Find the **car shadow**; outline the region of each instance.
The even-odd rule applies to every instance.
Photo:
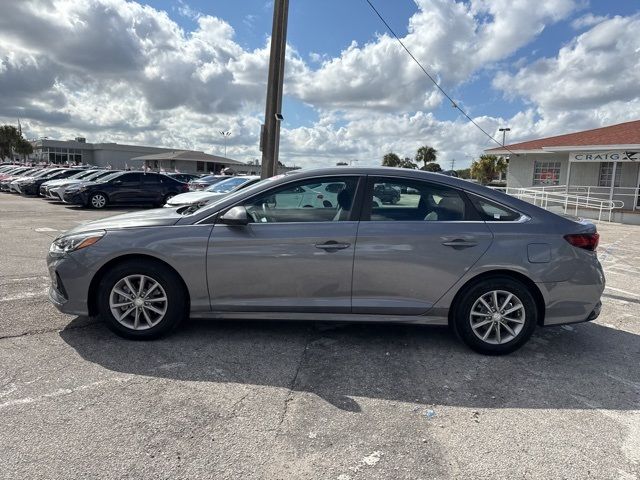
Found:
[[[525,347],[508,356],[492,357],[476,354],[465,347],[445,328],[402,325],[190,320],[171,336],[155,341],[128,341],[114,335],[100,323],[86,324],[87,318],[77,317],[59,335],[86,360],[116,372],[187,381],[210,382],[227,382],[278,387],[312,393],[343,410],[359,412],[358,396],[396,401],[480,408],[583,409],[637,409],[639,403],[640,371],[637,367],[640,350],[640,336],[594,323],[539,329]]]

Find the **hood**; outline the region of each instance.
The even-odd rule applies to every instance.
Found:
[[[184,218],[173,209],[160,208],[118,215],[82,224],[64,233],[66,235],[79,233],[96,230],[110,230],[128,228],[140,228],[145,227],[168,226],[174,225],[179,219]]]
[[[54,187],[67,184],[72,184],[81,182],[81,180],[75,179],[58,179],[54,180],[49,180],[45,182],[44,181],[44,185],[51,187]]]
[[[179,206],[180,205],[187,205],[197,203],[203,201],[210,201],[222,197],[227,194],[224,194],[209,192],[199,191],[201,192],[190,192],[177,195],[171,198],[167,203],[167,205]]]
[[[102,182],[90,181],[83,181],[81,180],[71,185],[71,188],[76,187],[81,187],[79,186],[86,187],[91,187],[97,185],[98,185]]]

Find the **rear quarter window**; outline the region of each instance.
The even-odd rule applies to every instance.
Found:
[[[484,221],[516,221],[521,218],[522,215],[518,212],[496,202],[489,200],[470,194],[468,196],[482,218]]]

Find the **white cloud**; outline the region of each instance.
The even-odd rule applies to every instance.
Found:
[[[572,21],[571,24],[572,28],[578,30],[589,27],[593,26],[606,20],[610,18],[607,16],[597,16],[590,13],[588,13]]]
[[[269,47],[245,50],[236,40],[234,28],[222,19],[198,13],[182,1],[179,6],[195,23],[195,30],[186,33],[164,12],[134,2],[122,0],[26,0],[5,5],[0,24],[0,122],[21,118],[24,129],[33,135],[60,138],[87,136],[89,140],[201,149],[221,154],[223,142],[217,130],[230,130],[229,155],[245,161],[259,158],[258,137],[263,114]],[[439,120],[433,112],[443,98],[390,36],[381,35],[366,44],[352,44],[333,59],[324,52],[309,54],[307,63],[292,46],[288,49],[285,94],[311,105],[320,118],[313,125],[282,128],[281,160],[306,166],[334,164],[341,160],[357,160],[359,164],[379,164],[382,155],[392,150],[403,156],[413,156],[420,145],[433,144],[444,167],[455,157],[457,166],[468,165],[470,157],[493,145],[488,138],[466,120]],[[635,117],[640,108],[638,55],[638,17],[603,19],[558,52],[558,56],[531,63],[523,57],[513,73],[501,72],[493,85],[516,97],[525,97],[531,106],[509,119],[481,115],[474,119],[493,135],[508,122],[513,139],[601,125]],[[568,18],[583,5],[580,0],[416,0],[419,10],[410,18],[405,43],[447,89],[453,90],[484,70],[501,68],[548,25]],[[596,20],[583,17],[582,26]]]
[[[544,29],[545,25],[565,18],[579,6],[575,0],[537,0],[534,9],[531,0],[473,0],[469,3],[446,0],[415,0],[420,10],[409,19],[408,33],[402,40],[424,67],[448,89],[468,80],[473,73],[495,62],[505,59],[532,40]],[[385,33],[373,41],[361,46],[354,42],[337,57],[323,63],[319,69],[305,71],[299,78],[293,79],[291,92],[303,100],[321,108],[378,110],[390,112],[399,111],[431,110],[443,100],[430,81],[406,53],[395,39]]]
[[[523,96],[533,105],[542,121],[539,128],[546,132],[558,133],[638,118],[640,71],[640,56],[636,53],[640,46],[640,38],[636,33],[640,28],[640,14],[629,17],[615,17],[601,22],[577,37],[567,45],[561,48],[556,57],[540,59],[521,68],[514,74],[502,72],[495,78],[494,85],[505,92],[508,97]]]

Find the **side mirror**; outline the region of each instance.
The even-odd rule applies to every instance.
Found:
[[[243,206],[235,206],[229,210],[218,219],[221,224],[237,226],[243,226],[249,224],[249,217],[246,208]]]

